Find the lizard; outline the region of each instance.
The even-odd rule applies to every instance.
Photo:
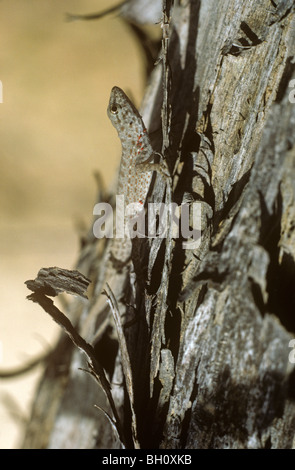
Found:
[[[141,164],[152,161],[154,153],[147,131],[141,116],[123,90],[116,86],[111,91],[107,112],[108,117],[117,131],[121,144],[122,150],[116,195],[124,195],[124,203],[125,207],[132,203],[132,212],[125,214],[124,226],[143,210],[153,175],[152,166],[147,163],[145,168]],[[105,296],[101,294],[106,283],[110,286],[118,302],[119,308],[122,316],[125,307],[122,301],[124,294],[124,289],[128,275],[132,269],[131,253],[132,249],[132,240],[125,234],[124,238],[113,238],[109,243],[103,262],[103,277],[98,281],[94,291],[94,304],[92,305],[82,326],[82,336],[86,336],[88,340],[94,342],[101,336],[109,321],[109,314],[110,310]]]

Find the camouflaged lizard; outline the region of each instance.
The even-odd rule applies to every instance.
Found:
[[[145,125],[138,111],[123,91],[118,87],[112,87],[107,113],[109,118],[116,129],[121,142],[122,152],[117,189],[116,194],[124,196],[125,207],[133,202],[133,212],[125,217],[125,226],[129,219],[135,216],[143,209],[150,185],[152,176],[148,163],[144,170],[140,163],[150,162],[154,154]],[[100,294],[104,286],[108,283],[117,300],[121,314],[125,306],[122,302],[124,294],[124,288],[128,279],[128,275],[132,269],[131,253],[132,249],[131,239],[126,234],[124,238],[112,238],[106,254],[103,281],[98,283],[94,297],[98,299],[92,305],[82,329],[82,335],[88,339],[94,341],[102,334],[109,319],[109,308],[106,297]]]

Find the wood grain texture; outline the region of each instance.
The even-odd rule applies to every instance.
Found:
[[[293,0],[282,0],[277,2],[240,0],[180,1],[174,6],[168,52],[169,73],[168,108],[171,112],[165,157],[172,176],[171,198],[180,205],[190,194],[191,200],[202,202],[202,245],[195,251],[183,250],[178,239],[138,241],[133,244],[134,276],[130,277],[136,309],[127,308],[127,319],[135,320],[125,331],[133,381],[134,407],[136,415],[138,439],[141,447],[185,448],[294,448],[295,405],[294,400],[294,365],[289,360],[289,342],[295,331],[294,313],[295,245],[294,225],[295,107],[289,100],[289,82],[294,77],[295,25]],[[84,416],[87,407],[92,427],[101,427],[103,418],[92,412],[93,396],[84,394],[84,386],[75,381],[77,363],[71,362],[67,385],[56,401],[60,403],[48,434],[49,441],[66,407],[68,420],[63,426],[63,440],[55,440],[56,447],[76,447],[79,439],[70,440],[74,428],[76,437],[84,431],[83,447],[93,447],[93,439],[85,437]],[[150,135],[153,149],[162,151],[161,130],[161,111],[163,92],[162,68],[159,62],[152,74],[143,103],[142,114]],[[87,247],[88,258],[82,252],[84,275],[96,277],[101,244],[90,238]],[[129,397],[118,387],[117,392],[129,445],[132,446],[131,416],[122,405]],[[157,176],[150,200],[163,202],[167,194],[167,181]],[[105,366],[111,377],[120,377],[120,356],[115,354],[114,359]],[[25,446],[38,445],[37,435],[32,440],[33,426],[38,427],[36,416],[28,426]],[[103,338],[98,354],[115,349],[114,334]],[[98,437],[95,445],[102,448],[118,446],[105,434]],[[83,396],[83,407],[74,406],[74,394]],[[43,409],[40,391],[34,405]],[[126,293],[125,302],[129,307],[130,289]],[[45,374],[43,380],[44,389],[49,377]],[[79,381],[85,382],[91,378],[80,376]]]

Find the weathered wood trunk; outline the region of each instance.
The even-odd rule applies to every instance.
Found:
[[[167,76],[168,109],[162,119],[171,118],[161,136],[168,130],[168,141],[163,147],[160,133],[163,84],[162,63],[155,65],[141,110],[155,150],[164,153],[172,178],[172,184],[158,174],[151,197],[154,201],[171,200],[179,204],[200,202],[202,214],[202,234],[199,248],[183,249],[182,240],[170,237],[162,240],[138,241],[134,245],[134,267],[137,282],[131,275],[130,285],[136,289],[136,306],[129,314],[137,320],[125,330],[133,376],[133,387],[138,442],[141,447],[182,448],[291,448],[294,444],[295,414],[295,378],[289,344],[295,333],[295,105],[289,82],[295,77],[295,12],[293,0],[270,1],[228,0],[175,1],[170,30]],[[94,408],[94,403],[108,410],[103,393],[91,376],[80,370],[86,366],[84,358],[63,335],[55,352],[47,366],[38,390],[23,445],[27,448],[119,448],[120,444],[104,414]],[[96,355],[112,379],[114,396],[123,424],[126,446],[134,446],[134,439],[127,389],[121,385],[124,381],[118,344],[110,327],[96,347]],[[80,255],[76,268],[96,282],[103,242],[93,238],[90,232]],[[88,302],[76,300],[67,314],[79,328]],[[126,290],[126,303],[130,301],[130,292]]]

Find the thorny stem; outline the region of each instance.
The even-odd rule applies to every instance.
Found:
[[[170,118],[169,101],[168,103],[169,84],[170,78],[169,73],[168,56],[169,34],[170,19],[171,17],[170,11],[174,0],[163,0],[163,4],[162,35],[162,54],[163,76],[163,99],[161,115],[162,113],[162,132],[163,136],[162,149],[162,155],[165,156],[166,149],[169,147],[169,140]]]

